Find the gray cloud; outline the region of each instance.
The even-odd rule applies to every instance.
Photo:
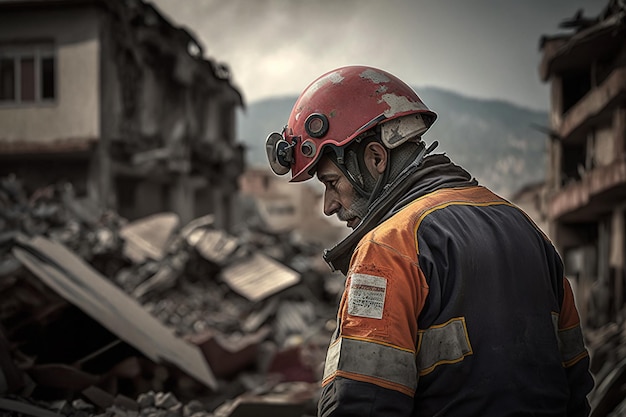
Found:
[[[229,66],[233,74],[233,82],[242,92],[247,102],[275,95],[297,94],[317,76],[336,67],[352,64],[367,64],[388,70],[414,86],[429,85],[446,88],[475,97],[505,99],[524,106],[545,109],[549,107],[548,87],[539,80],[537,69],[540,61],[539,40],[542,35],[559,33],[558,24],[582,7],[588,16],[596,16],[608,2],[597,0],[388,0],[384,1],[368,0],[151,0],[176,25],[186,26],[196,35],[204,46],[206,55]]]

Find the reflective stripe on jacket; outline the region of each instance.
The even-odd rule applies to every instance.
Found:
[[[522,211],[480,185],[460,188],[444,188],[418,198],[365,236],[360,242],[353,255],[337,317],[338,325],[329,347],[325,367],[320,412],[321,416],[359,415],[471,416],[538,415],[548,416],[587,415],[589,411],[586,396],[594,385],[588,370],[589,362],[571,289],[563,274],[562,262],[552,244]]]

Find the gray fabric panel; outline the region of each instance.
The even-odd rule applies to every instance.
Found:
[[[417,385],[417,371],[415,361],[415,357],[413,353],[392,347],[376,343],[345,338],[341,338],[338,342],[330,346],[326,360],[324,375],[324,380],[338,370],[381,379],[402,385],[414,390]]]

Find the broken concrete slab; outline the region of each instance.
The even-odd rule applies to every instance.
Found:
[[[135,262],[140,263],[148,259],[161,260],[165,255],[167,250],[167,246],[174,232],[179,225],[179,216],[174,213],[158,213],[129,223],[122,227],[119,233],[121,237],[125,240],[124,251],[125,255]]]
[[[223,269],[221,276],[224,282],[228,284],[231,289],[249,300],[254,302],[262,300],[300,282],[301,275],[297,272],[274,260],[268,256],[258,253],[254,253],[248,257],[235,262]]]
[[[174,335],[172,331],[145,310],[136,300],[125,293],[62,245],[40,236],[29,238],[21,236],[12,251],[18,259],[52,289],[94,318],[116,335],[138,349],[157,363],[165,361],[179,367],[187,373],[214,390],[217,386],[217,382],[199,349]]]

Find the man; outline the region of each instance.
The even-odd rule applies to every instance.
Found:
[[[266,142],[267,157],[275,174],[291,173],[293,183],[315,177],[325,185],[324,214],[336,216],[354,230],[349,236],[323,255],[330,265],[346,274],[346,287],[339,306],[336,329],[328,349],[319,408],[319,416],[585,416],[589,414],[587,395],[593,386],[588,357],[570,287],[563,274],[562,262],[550,241],[520,209],[481,186],[465,170],[425,146],[421,138],[437,117],[409,86],[388,72],[369,67],[349,66],[324,74],[307,87],[297,100],[283,132],[270,134]]]

